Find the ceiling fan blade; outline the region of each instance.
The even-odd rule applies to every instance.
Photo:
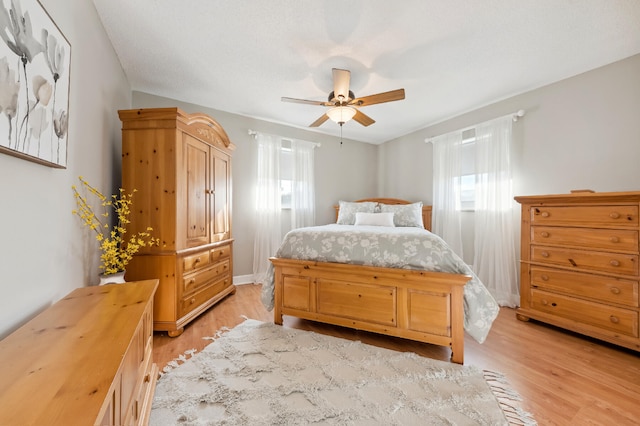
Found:
[[[350,71],[334,68],[332,70],[333,75],[334,87],[333,93],[336,100],[340,100],[339,96],[341,95],[344,97],[344,101],[348,101],[349,96],[350,76]]]
[[[329,102],[300,99],[286,97],[282,97],[280,101],[286,102],[299,103],[312,105],[329,106],[333,106],[333,104]]]
[[[405,99],[405,93],[404,89],[399,89],[377,94],[376,94],[354,99],[353,101],[349,102],[350,105],[365,106],[382,103],[400,100]]]
[[[309,126],[310,127],[318,127],[328,120],[329,119],[328,115],[324,114],[320,117]]]
[[[356,113],[352,119],[356,121],[365,127],[375,123],[375,120],[374,120],[365,114],[360,111],[356,109]]]

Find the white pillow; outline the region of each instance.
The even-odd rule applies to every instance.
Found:
[[[350,225],[354,225],[355,221],[355,214],[358,212],[362,212],[373,213],[378,203],[372,202],[353,202],[339,201],[339,209],[337,221],[337,224]]]
[[[394,213],[375,213],[355,212],[355,226],[381,226],[394,227]]]
[[[394,205],[380,204],[381,212],[390,212],[394,213],[394,225],[400,227],[415,227],[424,228],[424,225],[422,215],[423,202],[417,202],[416,203],[401,205]]]

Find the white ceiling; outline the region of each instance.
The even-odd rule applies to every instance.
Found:
[[[343,128],[343,137],[378,144],[488,104],[640,53],[640,0],[312,0],[93,0],[133,90],[270,121],[305,128],[323,114],[328,107],[280,102],[281,96],[325,101],[332,88],[332,67],[351,70],[351,90],[359,97],[401,88],[406,90],[406,100],[364,107],[361,111],[377,121],[367,128],[351,120]],[[339,136],[339,126],[329,120],[315,131]]]

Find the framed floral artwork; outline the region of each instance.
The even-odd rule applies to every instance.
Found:
[[[0,152],[8,154],[56,168],[67,168],[67,134],[69,118],[70,60],[71,45],[50,17],[38,0],[0,0]]]

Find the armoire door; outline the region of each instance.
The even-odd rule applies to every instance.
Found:
[[[212,187],[213,191],[212,204],[211,233],[212,237],[211,242],[216,242],[226,240],[230,238],[230,196],[229,192],[230,188],[230,156],[213,149],[214,153],[212,157],[213,171],[212,175],[213,179]]]
[[[207,144],[196,139],[189,135],[184,134],[185,149],[186,197],[186,205],[182,206],[178,205],[178,209],[183,208],[186,213],[186,226],[187,246],[192,247],[210,243],[209,208],[210,190],[209,186],[210,160],[210,148]]]

